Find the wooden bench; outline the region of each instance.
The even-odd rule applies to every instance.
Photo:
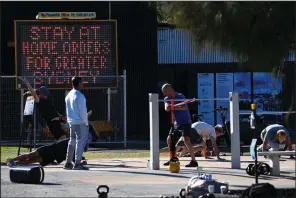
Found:
[[[280,156],[289,156],[294,155],[295,157],[296,151],[268,151],[266,152],[257,152],[258,156],[268,156],[269,158],[269,164],[271,168],[271,170],[270,175],[275,176],[280,176]]]
[[[90,121],[90,125],[91,124],[93,129],[96,134],[100,139],[104,137],[105,137],[109,138],[104,140],[109,141],[110,141],[110,137],[113,136],[113,127],[112,122],[108,121],[105,121],[97,120],[95,121]]]

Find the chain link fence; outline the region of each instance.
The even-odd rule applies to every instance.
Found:
[[[26,87],[20,82],[16,76],[1,76],[1,89],[0,93],[1,103],[1,118],[2,124],[0,129],[2,139],[1,141],[2,145],[18,145],[21,139],[23,145],[27,144],[36,145],[54,141],[38,109],[34,107],[34,111],[33,115],[24,115],[25,108],[27,99],[31,97],[31,96]],[[126,76],[124,72],[124,75],[103,77],[95,77],[100,79],[105,78],[117,78],[117,88],[105,88],[83,89],[81,91],[85,96],[88,110],[93,112],[89,118],[90,131],[92,135],[92,144],[122,144],[126,148]],[[50,89],[54,106],[60,114],[65,115],[65,97],[72,87],[69,87],[62,90]],[[42,78],[52,78],[50,77],[26,77],[33,88],[38,88],[42,85],[48,86],[37,82],[43,82]],[[69,129],[65,123],[61,123],[61,125],[67,134],[69,135]],[[60,77],[62,82],[66,77]],[[58,80],[58,77],[53,77],[57,80]],[[83,77],[84,79],[88,77]]]

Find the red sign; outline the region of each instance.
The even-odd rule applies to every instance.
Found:
[[[15,21],[16,59],[16,72],[17,76],[25,76],[33,79],[35,75],[36,86],[45,85],[49,88],[71,88],[71,76],[79,76],[83,77],[85,87],[91,88],[112,87],[117,87],[117,54],[116,21],[111,20],[109,21],[73,21],[69,20],[63,21],[40,21]],[[20,81],[16,83],[22,85],[19,88],[25,87]]]

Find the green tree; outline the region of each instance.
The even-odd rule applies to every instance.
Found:
[[[159,2],[157,6],[159,22],[174,22],[177,27],[189,29],[195,41],[196,46],[202,47],[204,43],[211,43],[217,47],[230,52],[251,68],[275,69],[277,70],[282,67],[284,58],[288,56],[289,52],[295,48],[295,16],[296,7],[294,2],[245,2],[240,1],[230,2],[192,2],[181,1],[177,2]]]

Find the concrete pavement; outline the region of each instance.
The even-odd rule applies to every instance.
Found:
[[[49,166],[45,168],[45,179],[43,184],[39,185],[17,184],[11,183],[9,177],[9,168],[5,166],[1,166],[1,197],[93,197],[97,197],[96,188],[99,185],[108,185],[110,189],[109,197],[159,197],[159,195],[177,195],[180,189],[185,187],[189,179],[198,173],[196,168],[185,168],[184,166],[191,158],[181,158],[181,169],[180,173],[176,174],[169,173],[166,167],[161,166],[161,170],[156,171],[148,170],[147,165],[147,158],[130,158],[128,159],[112,159],[88,160],[88,167],[91,169],[87,171],[62,170],[62,165],[54,166]],[[241,169],[237,170],[231,168],[230,157],[227,156],[225,161],[220,162],[214,159],[206,160],[202,158],[197,158],[204,172],[212,174],[214,179],[220,181],[229,182],[230,189],[243,189],[254,183],[254,178],[245,173],[245,169],[248,164],[253,162],[250,156],[241,156]],[[295,188],[295,160],[284,158],[286,160],[281,162],[281,177],[263,176],[259,178],[259,182],[268,182],[274,185],[278,188]],[[161,164],[163,164],[166,159],[162,157]],[[266,161],[264,158],[260,157],[259,161]]]

